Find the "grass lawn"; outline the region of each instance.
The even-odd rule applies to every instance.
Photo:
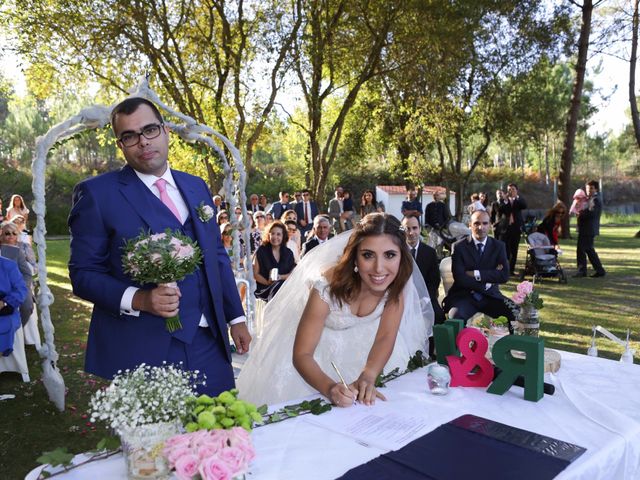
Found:
[[[91,425],[86,415],[89,397],[104,382],[83,372],[84,352],[90,313],[90,305],[72,296],[66,265],[68,258],[68,240],[56,240],[48,242],[48,266],[50,287],[55,297],[51,312],[56,331],[56,346],[60,355],[59,366],[68,389],[65,412],[60,412],[49,402],[40,378],[41,370],[38,354],[33,347],[26,347],[32,383],[23,384],[18,374],[0,373],[0,394],[13,393],[17,398],[0,402],[0,478],[10,480],[23,478],[28,471],[37,466],[36,459],[42,452],[64,446],[73,452],[85,451],[93,448],[107,432],[100,426]],[[554,280],[546,280],[537,286],[546,306],[540,311],[542,335],[549,347],[581,353],[585,353],[590,343],[592,325],[601,325],[623,339],[627,328],[631,328],[634,348],[640,353],[639,301],[638,288],[640,281],[640,239],[632,238],[640,227],[636,226],[604,226],[596,240],[596,247],[607,270],[607,277],[570,279],[568,285],[560,285]],[[569,277],[575,272],[575,239],[561,241],[564,254],[560,259]],[[621,347],[604,337],[598,337],[599,356],[618,360],[622,352]],[[508,296],[515,292],[516,277],[501,289]],[[518,264],[523,265],[526,250],[522,244]]]

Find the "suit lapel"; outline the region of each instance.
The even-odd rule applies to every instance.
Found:
[[[145,185],[137,176],[131,167],[125,165],[120,172],[119,178],[120,186],[120,191],[132,208],[142,219],[147,227],[145,230],[149,230],[153,232],[161,232],[165,230],[167,226],[167,218],[172,218],[177,224],[177,219],[172,215],[165,215],[166,206],[163,210],[162,204],[158,205],[154,196]]]

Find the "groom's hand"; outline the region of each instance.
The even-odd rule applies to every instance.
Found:
[[[241,322],[231,326],[230,329],[231,336],[233,340],[236,347],[237,353],[242,354],[249,352],[249,346],[252,338],[248,330],[246,322]]]
[[[137,290],[132,300],[132,308],[135,310],[144,311],[165,318],[169,318],[178,315],[179,300],[181,296],[181,291],[177,288],[164,286],[160,286],[150,290]]]

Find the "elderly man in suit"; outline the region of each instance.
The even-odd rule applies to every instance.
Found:
[[[331,223],[327,215],[319,215],[314,218],[313,225],[313,236],[302,245],[301,257],[317,246],[327,241],[329,238]]]
[[[455,243],[452,258],[452,270],[454,282],[443,303],[445,310],[450,318],[467,320],[479,311],[493,318],[500,316],[505,316],[511,321],[516,320],[513,309],[518,308],[500,292],[499,285],[507,282],[509,277],[509,266],[504,243],[488,236],[490,221],[489,213],[483,210],[472,213],[470,223],[471,235]]]
[[[234,380],[228,336],[229,327],[238,353],[247,352],[251,340],[229,260],[215,219],[201,219],[197,209],[202,205],[213,207],[211,195],[203,179],[168,168],[169,131],[155,105],[146,99],[133,97],[121,102],[112,112],[112,127],[127,164],[122,169],[85,180],[75,187],[69,222],[71,236],[69,270],[74,294],[94,304],[87,343],[85,371],[110,379],[118,370],[131,369],[142,363],[159,366],[164,362],[181,365],[188,370],[198,370],[207,376],[206,385],[198,387],[200,392],[215,395],[234,386]],[[178,282],[178,287],[137,284],[123,272],[122,246],[143,231],[158,233],[168,228],[179,232],[198,242],[203,254],[203,262],[197,271]],[[165,327],[165,319],[179,313],[182,327],[171,334]]]

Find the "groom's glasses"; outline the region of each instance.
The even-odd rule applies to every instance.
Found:
[[[118,139],[124,147],[132,147],[136,145],[140,142],[140,137],[143,136],[148,140],[156,138],[161,134],[162,130],[163,124],[151,124],[144,127],[139,133],[130,131],[123,133]]]

